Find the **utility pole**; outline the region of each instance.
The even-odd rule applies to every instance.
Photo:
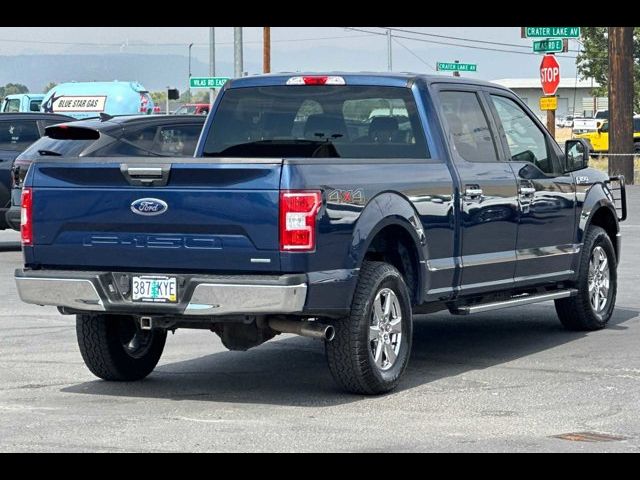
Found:
[[[234,76],[237,78],[242,77],[243,73],[243,41],[242,36],[243,34],[242,27],[234,27]]]
[[[193,46],[193,43],[190,43],[188,47],[189,56],[188,69],[188,85],[189,99],[191,102],[191,91],[190,80],[192,75],[191,64],[191,50]]]
[[[210,27],[209,32],[209,39],[210,47],[209,58],[209,71],[210,77],[215,77],[216,70],[215,67],[215,27]],[[215,89],[210,89],[210,103],[213,103],[215,96]]]
[[[392,72],[392,40],[391,29],[387,29],[387,39],[388,67],[388,71]]]
[[[460,77],[460,72],[456,70],[456,71],[453,72],[453,76],[456,77]],[[459,62],[459,60],[455,60],[454,63],[458,64]]]
[[[270,27],[263,27],[263,73],[271,73],[271,44]]]
[[[634,153],[633,136],[633,99],[634,95],[633,72],[633,27],[608,27],[609,80],[608,92],[609,96],[609,152],[613,154],[630,154]],[[626,182],[630,184],[634,184],[634,155],[609,156],[609,176],[624,175]]]

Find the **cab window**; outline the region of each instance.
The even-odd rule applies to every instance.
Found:
[[[528,162],[534,164],[543,172],[549,174],[554,173],[554,167],[544,133],[515,101],[506,97],[495,95],[490,95],[504,131],[511,161],[520,162]]]

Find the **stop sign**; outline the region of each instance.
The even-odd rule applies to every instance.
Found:
[[[545,95],[555,95],[559,85],[560,79],[560,70],[559,65],[554,55],[544,55],[543,59],[540,66],[540,73],[542,88]]]

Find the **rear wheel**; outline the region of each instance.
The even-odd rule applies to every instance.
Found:
[[[76,317],[76,329],[79,348],[85,363],[93,374],[105,380],[118,381],[129,381],[142,379],[152,372],[160,358],[163,351],[166,339],[166,330],[141,330],[138,323],[134,317],[123,315],[93,315],[83,314]]]
[[[361,269],[350,316],[333,323],[336,331],[334,340],[326,343],[327,358],[330,370],[337,383],[346,391],[362,394],[379,394],[395,389],[408,363],[411,348],[412,330],[412,314],[409,292],[401,275],[396,268],[384,262],[365,262]]]
[[[614,249],[610,239],[605,230],[596,226],[591,226],[585,237],[584,248],[579,267],[576,296],[560,299],[555,301],[556,310],[561,322],[567,329],[581,331],[603,329],[613,314],[617,290],[617,262]]]

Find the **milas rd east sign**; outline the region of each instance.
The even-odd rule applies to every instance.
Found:
[[[190,88],[205,88],[209,89],[214,88],[220,88],[230,79],[227,77],[190,77]]]

